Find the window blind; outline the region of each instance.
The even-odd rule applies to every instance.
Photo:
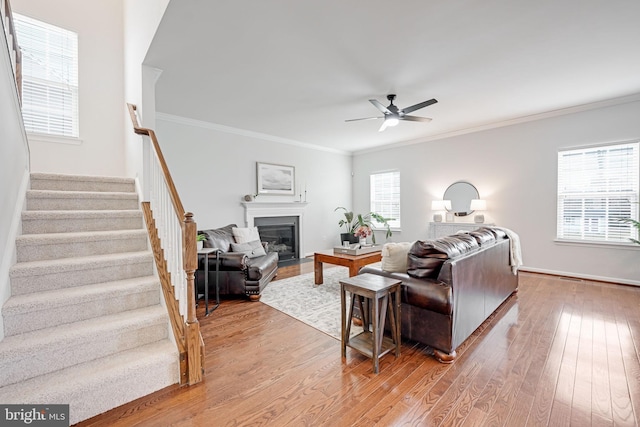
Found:
[[[387,223],[394,228],[400,228],[400,171],[391,171],[389,172],[375,173],[370,175],[370,203],[371,211],[377,213],[386,218],[394,218]],[[374,222],[375,227],[381,225]]]
[[[629,238],[638,238],[635,229],[629,224],[622,220],[626,218],[638,219],[639,165],[639,142],[627,143],[562,151],[558,152],[558,175],[557,238],[563,239],[608,242],[629,242]]]
[[[70,137],[79,137],[78,114],[78,38],[76,33],[18,14],[14,14],[17,37],[23,56],[22,63],[23,85],[23,118],[26,130],[31,132]]]

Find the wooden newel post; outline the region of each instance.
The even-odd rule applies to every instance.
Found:
[[[198,264],[197,255],[197,245],[196,240],[197,226],[193,219],[193,214],[189,212],[184,214],[183,229],[183,255],[184,269],[186,274],[187,288],[187,317],[186,321],[187,327],[185,336],[187,349],[188,383],[191,385],[202,381],[203,371],[203,363],[199,325],[196,314],[195,299],[195,272]]]

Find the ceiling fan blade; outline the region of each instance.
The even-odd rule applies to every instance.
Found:
[[[387,128],[388,124],[388,123],[385,119],[382,124],[380,128],[379,127],[379,132],[382,132]]]
[[[421,122],[429,122],[433,120],[430,118],[414,116],[410,116],[407,115],[399,117],[399,120],[403,120]]]
[[[380,119],[385,117],[369,117],[367,118],[349,119],[345,120],[345,122],[360,121],[369,120]]]
[[[369,101],[378,109],[383,113],[386,114],[392,114],[392,112],[386,107],[378,101],[374,99],[370,99]]]
[[[436,103],[439,102],[435,99],[430,99],[432,100],[425,101],[403,109],[399,112],[406,114],[408,114],[419,109],[423,108]]]

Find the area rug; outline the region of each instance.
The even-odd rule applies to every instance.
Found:
[[[286,279],[271,282],[262,292],[260,301],[333,337],[340,340],[341,336],[340,287],[339,280],[348,277],[348,268],[339,266],[324,269],[324,283],[320,285],[314,285],[314,272]],[[361,332],[362,328],[352,325],[351,330],[351,335]]]

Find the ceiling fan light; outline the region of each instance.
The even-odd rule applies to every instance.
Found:
[[[399,123],[399,119],[395,117],[386,117],[385,120],[386,126],[390,126],[391,127],[395,126]]]

